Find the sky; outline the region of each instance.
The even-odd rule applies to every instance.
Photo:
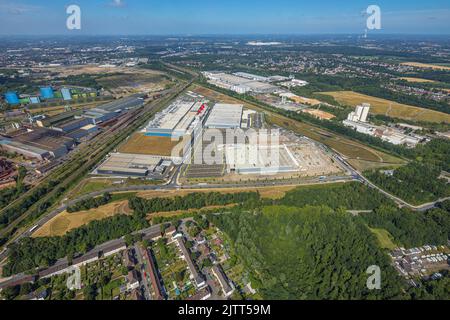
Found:
[[[0,0],[0,35],[64,35],[68,34],[79,35],[170,35],[256,34],[362,34],[366,28],[367,15],[366,10],[369,5],[378,5],[381,10],[381,30],[368,30],[371,34],[450,34],[450,0],[368,0],[230,0]],[[66,26],[67,15],[66,8],[74,4],[81,8],[81,30],[68,30]]]

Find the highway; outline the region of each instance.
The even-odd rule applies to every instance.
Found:
[[[382,189],[374,184],[365,177],[360,172],[355,169],[345,160],[343,156],[336,152],[334,159],[340,163],[352,176],[355,180],[359,182],[364,184],[370,188],[374,189],[381,193],[387,197],[392,200],[401,208],[405,207],[413,211],[423,212],[431,209],[436,207],[437,204],[446,200],[450,200],[450,197],[439,199],[435,201],[415,206],[415,205],[410,204],[396,196]]]

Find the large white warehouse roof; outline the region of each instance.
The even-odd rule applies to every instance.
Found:
[[[209,116],[205,124],[206,128],[216,128],[220,129],[225,128],[223,129],[230,128],[238,128],[240,127],[243,109],[243,105],[235,104],[216,104],[211,111]]]

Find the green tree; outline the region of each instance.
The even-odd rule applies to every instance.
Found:
[[[97,296],[97,288],[96,284],[89,284],[91,285],[87,285],[83,290],[84,299],[87,300],[95,300]]]

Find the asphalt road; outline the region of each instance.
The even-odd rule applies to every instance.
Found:
[[[152,300],[151,297],[151,292],[150,290],[148,280],[149,282],[148,275],[148,267],[145,262],[143,256],[141,249],[142,250],[146,250],[139,245],[137,243],[134,247],[135,252],[138,260],[138,264],[141,265],[141,269],[139,270],[141,278],[139,284],[142,292],[144,296],[145,300]]]
[[[423,212],[431,209],[437,207],[435,206],[439,203],[450,199],[450,197],[439,199],[433,202],[431,202],[424,204],[416,206],[412,205],[401,199],[395,196],[380,188],[371,182],[363,176],[360,174],[358,174],[359,178],[361,182],[374,189],[378,190],[378,191],[397,203],[400,207],[405,207],[410,209],[413,211]]]

